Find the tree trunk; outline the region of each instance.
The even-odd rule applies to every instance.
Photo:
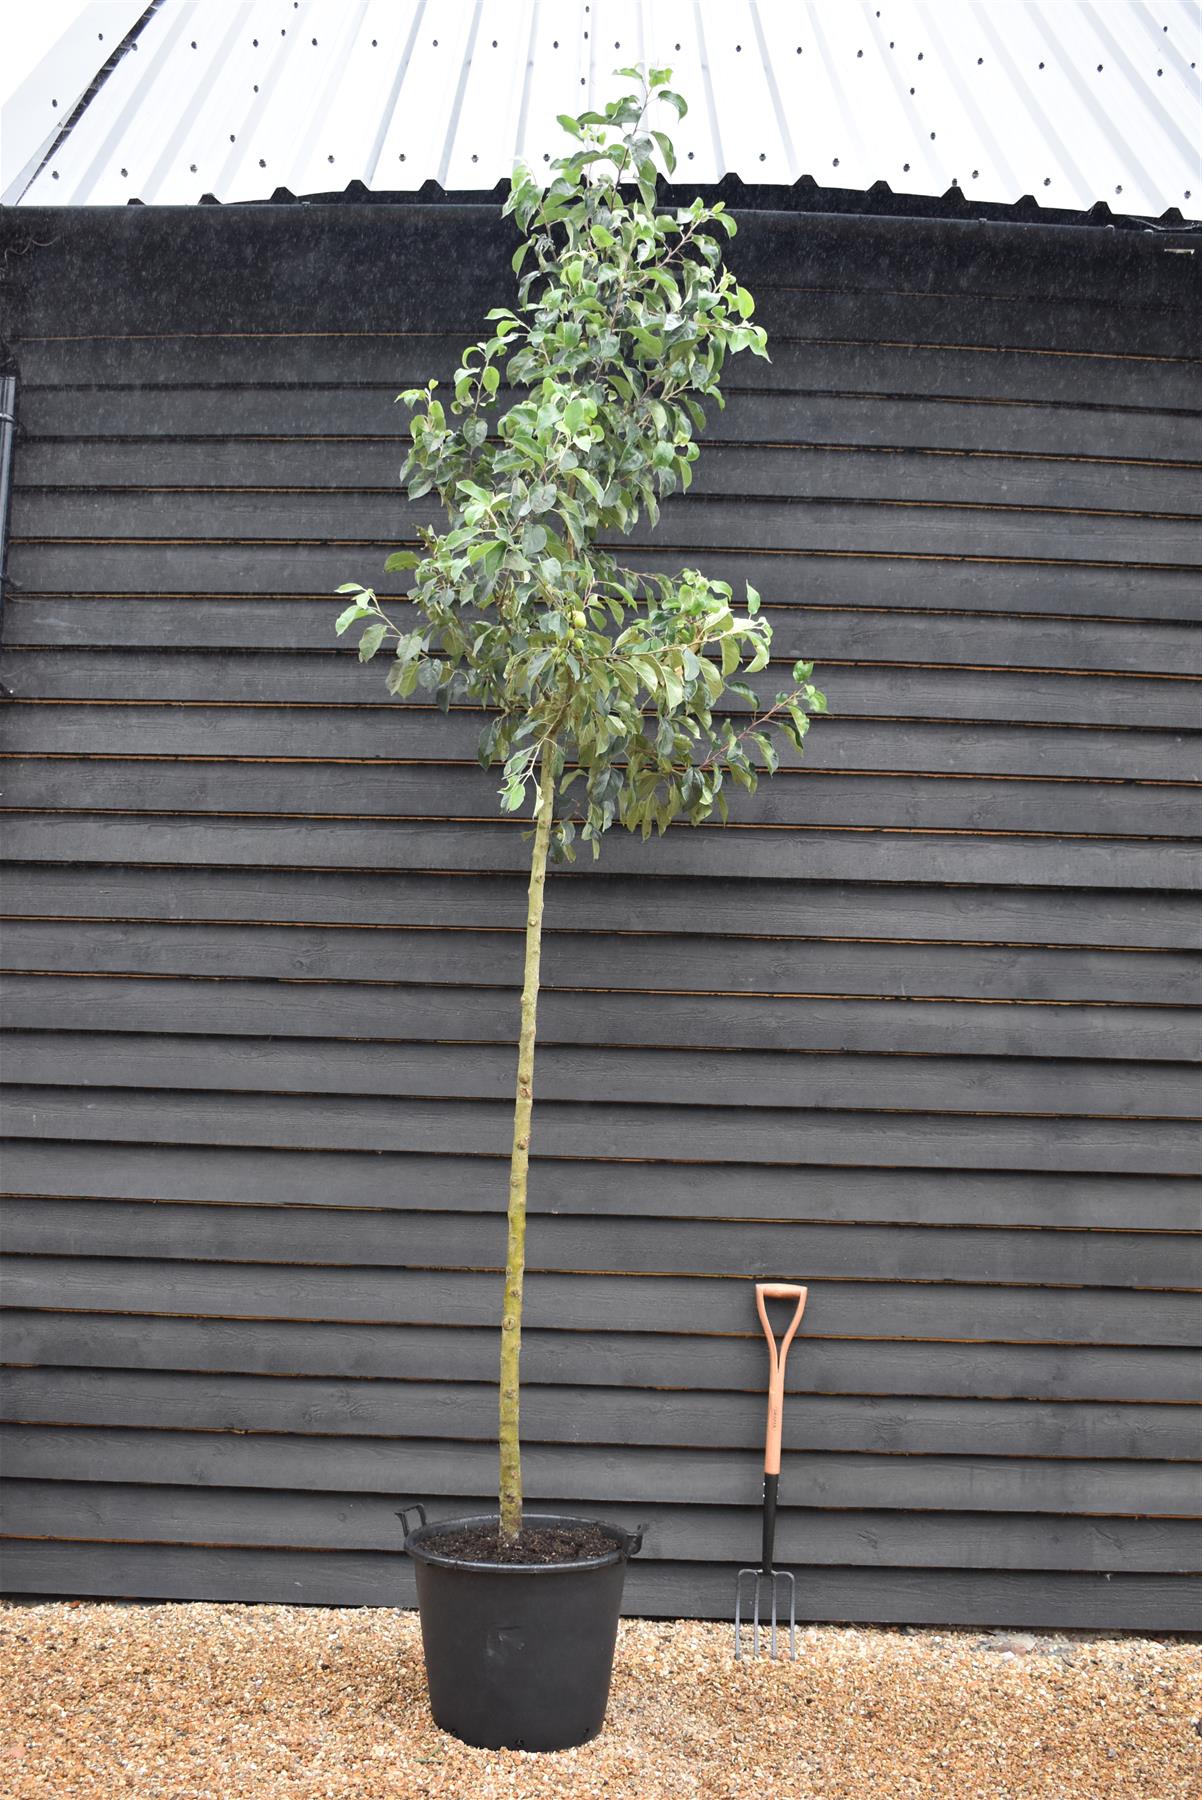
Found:
[[[552,821],[554,786],[550,746],[542,754],[539,785],[540,807],[536,819],[529,884],[519,1050],[509,1184],[507,1253],[500,1358],[499,1432],[499,1490],[500,1536],[510,1543],[520,1534],[523,1504],[519,1428],[519,1371],[525,1252],[527,1185],[533,1097],[533,1080],[545,878]]]

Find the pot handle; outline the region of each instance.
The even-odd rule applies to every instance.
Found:
[[[427,1523],[427,1516],[425,1507],[419,1501],[409,1506],[398,1510],[395,1515],[400,1519],[405,1536],[409,1536],[414,1528],[409,1523],[410,1515],[417,1514],[419,1521],[419,1527],[424,1527]]]
[[[637,1526],[629,1535],[629,1540],[625,1554],[629,1558],[639,1554],[643,1547],[644,1536],[649,1524],[645,1522]]]

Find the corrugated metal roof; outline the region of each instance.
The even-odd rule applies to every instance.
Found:
[[[264,200],[280,187],[301,195],[341,190],[356,180],[378,193],[414,190],[431,178],[449,190],[493,189],[520,156],[536,167],[565,148],[555,114],[602,103],[629,84],[611,75],[615,66],[641,61],[669,65],[692,110],[678,129],[668,114],[680,158],[678,180],[708,185],[731,173],[750,183],[791,185],[807,175],[823,186],[938,195],[957,185],[970,200],[1010,204],[1029,194],[1048,208],[1086,210],[1102,200],[1116,213],[1156,217],[1176,207],[1189,219],[1202,216],[1199,116],[1202,7],[1193,0],[833,0],[165,0],[38,171],[5,197],[29,204],[178,204]]]

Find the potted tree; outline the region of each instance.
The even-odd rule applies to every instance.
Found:
[[[690,487],[705,399],[717,401],[725,357],[746,350],[766,356],[765,331],[750,322],[754,300],[723,265],[722,242],[736,227],[721,205],[656,210],[656,152],[670,175],[676,166],[669,136],[647,125],[652,107],[687,111],[666,70],[621,70],[640,91],[561,123],[575,142],[544,188],[519,165],[505,207],[524,234],[512,262],[520,277],[518,307],[491,310],[492,335],[466,349],[446,407],[432,382],[399,396],[412,410],[410,447],[400,474],[412,501],[434,492],[448,516],[446,531],[419,530],[420,549],[396,552],[385,567],[413,572],[403,614],[356,582],[336,630],[364,624],[358,655],[367,662],[389,646],[388,691],[487,709],[478,761],[502,766],[501,807],[512,815],[530,806],[533,823],[500,1346],[498,1514],[418,1526],[405,1540],[414,1561],[434,1719],[469,1743],[551,1749],[587,1741],[603,1724],[626,1558],[638,1544],[618,1526],[523,1513],[519,1428],[519,1365],[541,935],[548,860],[572,859],[582,842],[596,855],[614,824],[646,837],[678,821],[726,820],[729,784],[749,790],[780,762],[774,733],[801,750],[812,713],[826,710],[808,662],[793,665],[793,685],[766,703],[745,680],[768,666],[772,634],[753,587],[737,612],[729,585],[687,568],[674,577],[624,568],[608,546],[644,516],[655,523],[661,497]]]

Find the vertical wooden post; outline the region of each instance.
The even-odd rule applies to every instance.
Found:
[[[499,1410],[499,1492],[500,1536],[512,1543],[520,1534],[523,1503],[519,1432],[520,1360],[529,1152],[533,1099],[533,1081],[545,882],[554,802],[553,747],[548,745],[542,753],[539,786],[540,803],[535,826],[529,887],[514,1124],[509,1181],[507,1253],[501,1339]]]

